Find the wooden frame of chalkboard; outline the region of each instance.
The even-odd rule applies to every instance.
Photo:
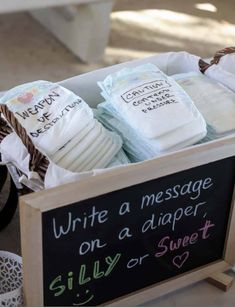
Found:
[[[26,306],[96,304],[103,303],[113,306],[137,305],[195,282],[209,277],[215,273],[224,271],[235,263],[235,220],[234,199],[235,135],[222,139],[195,146],[151,160],[123,167],[82,181],[27,195],[20,198],[21,243],[22,247],[24,283]],[[169,209],[171,205],[169,198],[175,198],[172,205],[181,207],[175,211],[160,213],[157,227],[154,223],[152,213],[149,219],[135,210],[136,214],[130,215],[133,209],[130,205],[132,195],[142,195],[142,207],[147,206],[146,211],[161,207],[158,203],[166,203],[169,199]],[[154,235],[156,227],[158,233],[171,231],[175,227],[181,228],[169,247],[162,243],[167,241],[169,237],[156,241],[155,250],[151,250],[152,238],[145,237],[145,230]],[[69,299],[66,304],[63,299],[74,295],[75,280],[79,285],[79,289],[86,289],[85,295],[90,289],[97,292],[97,300],[93,301],[95,292],[81,302],[76,288],[73,304]],[[133,257],[127,264],[128,274],[118,264],[121,253],[117,251],[125,245],[124,252]],[[120,203],[118,217],[110,211],[110,224],[108,224],[107,205],[111,208],[115,207],[115,201]],[[73,220],[73,229],[65,226],[75,209],[81,215]],[[154,206],[152,199],[150,205],[151,187],[156,184],[162,188],[154,196]],[[112,251],[104,257],[108,269],[100,268],[102,254],[107,248]],[[86,262],[93,261],[93,276],[86,276]],[[195,232],[189,235],[190,229],[194,227],[200,226],[201,241]],[[180,189],[180,184],[172,189],[169,188],[176,179],[185,184]],[[158,261],[158,270],[160,278],[156,277],[153,265],[154,260]],[[142,223],[142,233],[134,235],[138,223]],[[73,263],[75,254],[83,257],[81,262]],[[196,206],[184,203],[189,199],[198,201]],[[148,260],[145,248],[155,256]],[[55,274],[54,266],[59,272],[52,281],[50,274]],[[115,222],[118,238],[114,238],[113,229]],[[134,258],[132,251],[140,251],[139,257]],[[94,233],[100,234],[100,239],[92,240]],[[148,204],[143,203],[143,196],[148,195]],[[209,229],[216,229],[214,238],[210,233]],[[79,267],[80,273],[75,279],[75,272]],[[77,227],[82,223],[80,237]],[[163,202],[161,198],[165,192],[167,196]],[[135,225],[124,224],[131,220]],[[60,267],[65,270],[66,276],[60,271]],[[180,239],[181,232],[187,235]],[[60,223],[56,230],[57,218]],[[81,236],[85,241],[78,242]],[[88,209],[94,210],[88,215]],[[72,271],[70,264],[76,267]],[[133,238],[134,244],[128,243]],[[216,257],[211,256],[210,249]],[[91,229],[96,222],[95,230]],[[87,284],[92,287],[86,290]],[[103,233],[101,227],[106,227]],[[45,285],[49,277],[49,284]],[[67,260],[66,266],[62,267]],[[197,213],[195,208],[199,208]],[[165,253],[167,248],[169,253]]]

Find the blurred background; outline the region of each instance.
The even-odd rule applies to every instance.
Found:
[[[24,82],[40,79],[44,79],[52,81],[57,81],[105,66],[111,65],[133,59],[145,57],[162,52],[184,50],[205,57],[210,57],[218,50],[227,46],[235,46],[235,36],[234,1],[228,0],[221,1],[217,0],[206,1],[186,0],[116,0],[110,15],[110,31],[107,46],[101,60],[84,63],[59,41],[45,28],[40,24],[27,12],[0,13],[0,91]],[[1,1],[3,6],[5,1]]]

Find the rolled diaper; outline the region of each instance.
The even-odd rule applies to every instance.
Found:
[[[92,131],[95,126],[96,122],[97,121],[93,120],[79,133],[72,139],[68,141],[65,145],[56,152],[55,153],[55,154],[49,157],[56,163],[60,160],[68,155],[72,152],[74,151],[74,147],[75,147],[79,144],[81,147],[81,142],[85,139],[89,132],[90,133]]]
[[[91,143],[89,147],[79,158],[71,167],[75,169],[77,171],[96,157],[99,152],[105,145],[106,145],[107,141],[110,146],[111,140],[107,138],[106,134],[104,134],[102,133],[97,139],[95,142]]]
[[[8,108],[14,115],[23,127],[25,128],[28,135],[39,150],[46,155],[52,155],[71,139],[77,135],[93,118],[93,114],[91,109],[83,99],[60,85],[46,81],[36,81],[18,86],[8,91],[0,100],[0,104],[6,104]]]
[[[90,161],[89,161],[84,165],[80,166],[81,171],[82,170],[89,169],[97,169],[104,168],[110,161],[110,156],[115,156],[118,152],[120,149],[121,144],[116,140],[113,138],[109,138],[108,143],[106,140],[106,143],[101,145],[98,151],[97,149],[97,154],[95,158],[94,156],[92,160],[90,157]]]
[[[113,133],[109,133],[106,129],[102,127],[102,131],[105,131],[105,133],[102,133],[98,139],[94,142],[92,142],[87,150],[82,153],[72,164],[68,166],[69,170],[79,172],[77,171],[89,170],[97,168],[104,168],[111,160],[122,147],[122,143],[121,138],[117,135]],[[105,160],[102,160],[105,154]]]
[[[76,163],[80,163],[78,161],[82,160],[82,156],[86,157],[88,155],[93,151],[96,151],[96,145],[99,144],[100,140],[104,138],[105,136],[102,129],[102,125],[96,122],[96,124],[93,129],[80,140],[80,142],[76,143],[76,145],[61,159],[56,161],[57,164],[62,167],[65,168],[72,169],[68,166],[71,166],[73,169],[73,162],[76,166]],[[93,146],[92,150],[91,146]]]
[[[102,94],[106,100],[110,102],[123,118],[140,134],[147,138],[152,139],[162,136],[194,120],[194,105],[189,97],[178,85],[173,79],[167,76],[162,72],[153,64],[145,64],[132,68],[125,68],[115,73],[110,75],[102,82],[97,82],[102,90]]]
[[[231,90],[222,84],[210,78],[201,74],[192,72],[193,73],[180,74],[172,76],[178,83],[189,95],[192,99],[199,110],[205,119],[208,125],[208,129],[209,139],[218,137],[222,136],[235,131],[235,93]]]
[[[122,148],[122,141],[119,135],[109,131],[98,122],[94,117],[92,109],[81,98],[70,91],[56,84],[51,83],[47,81],[37,81],[19,86],[9,91],[1,98],[0,103],[5,104],[24,128],[35,146],[40,151],[52,162],[63,168],[72,172],[78,172],[89,171],[93,169],[107,167],[109,163],[118,165],[123,162],[116,156]],[[129,162],[127,158],[124,161]],[[122,152],[121,157],[125,154]]]

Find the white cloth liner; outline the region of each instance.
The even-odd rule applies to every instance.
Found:
[[[229,88],[233,91],[235,91],[235,75],[231,73],[216,65],[213,65],[207,69],[205,73],[205,75],[212,79],[213,79],[223,84]]]
[[[235,53],[231,53],[233,54],[228,54],[221,57],[219,62],[217,65],[213,65],[210,67],[205,71],[205,75],[223,84],[227,87],[228,87],[233,91],[235,92]]]

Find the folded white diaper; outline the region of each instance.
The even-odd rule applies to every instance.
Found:
[[[173,79],[167,76],[162,72],[153,64],[145,64],[134,68],[125,68],[115,73],[110,75],[102,82],[97,82],[102,90],[102,94],[106,100],[110,102],[113,106],[126,121],[132,127],[140,134],[149,139],[153,139],[164,135],[195,120],[195,108],[190,98],[178,85]]]
[[[203,138],[206,134],[206,124],[204,119],[200,114],[197,119],[196,119],[190,123],[183,126],[168,134],[163,136],[160,138],[155,140],[160,146],[160,152],[167,152],[175,150],[189,146],[196,143],[197,142]]]
[[[235,131],[235,93],[231,90],[220,83],[201,74],[197,73],[187,73],[185,74],[180,74],[172,76],[189,95],[192,99],[199,110],[201,112],[210,128],[210,132],[219,135],[223,135]]]
[[[112,131],[116,131],[121,137],[123,141],[123,148],[132,162],[137,162],[145,160],[154,157],[155,155],[154,151],[149,145],[144,138],[143,138],[124,120],[120,116],[118,117],[112,114],[109,109],[106,109],[107,104],[106,102],[99,105],[95,115],[104,126],[108,129]],[[108,105],[113,107],[110,104]]]
[[[203,118],[199,112],[197,112],[197,117],[189,124],[184,125],[184,126],[173,131],[158,138],[152,139],[145,138],[129,125],[114,108],[112,104],[108,102],[99,104],[95,116],[110,130],[115,131],[122,137],[124,149],[127,153],[132,162],[136,162],[152,158],[164,153],[185,147],[196,143],[206,135],[206,124]]]

